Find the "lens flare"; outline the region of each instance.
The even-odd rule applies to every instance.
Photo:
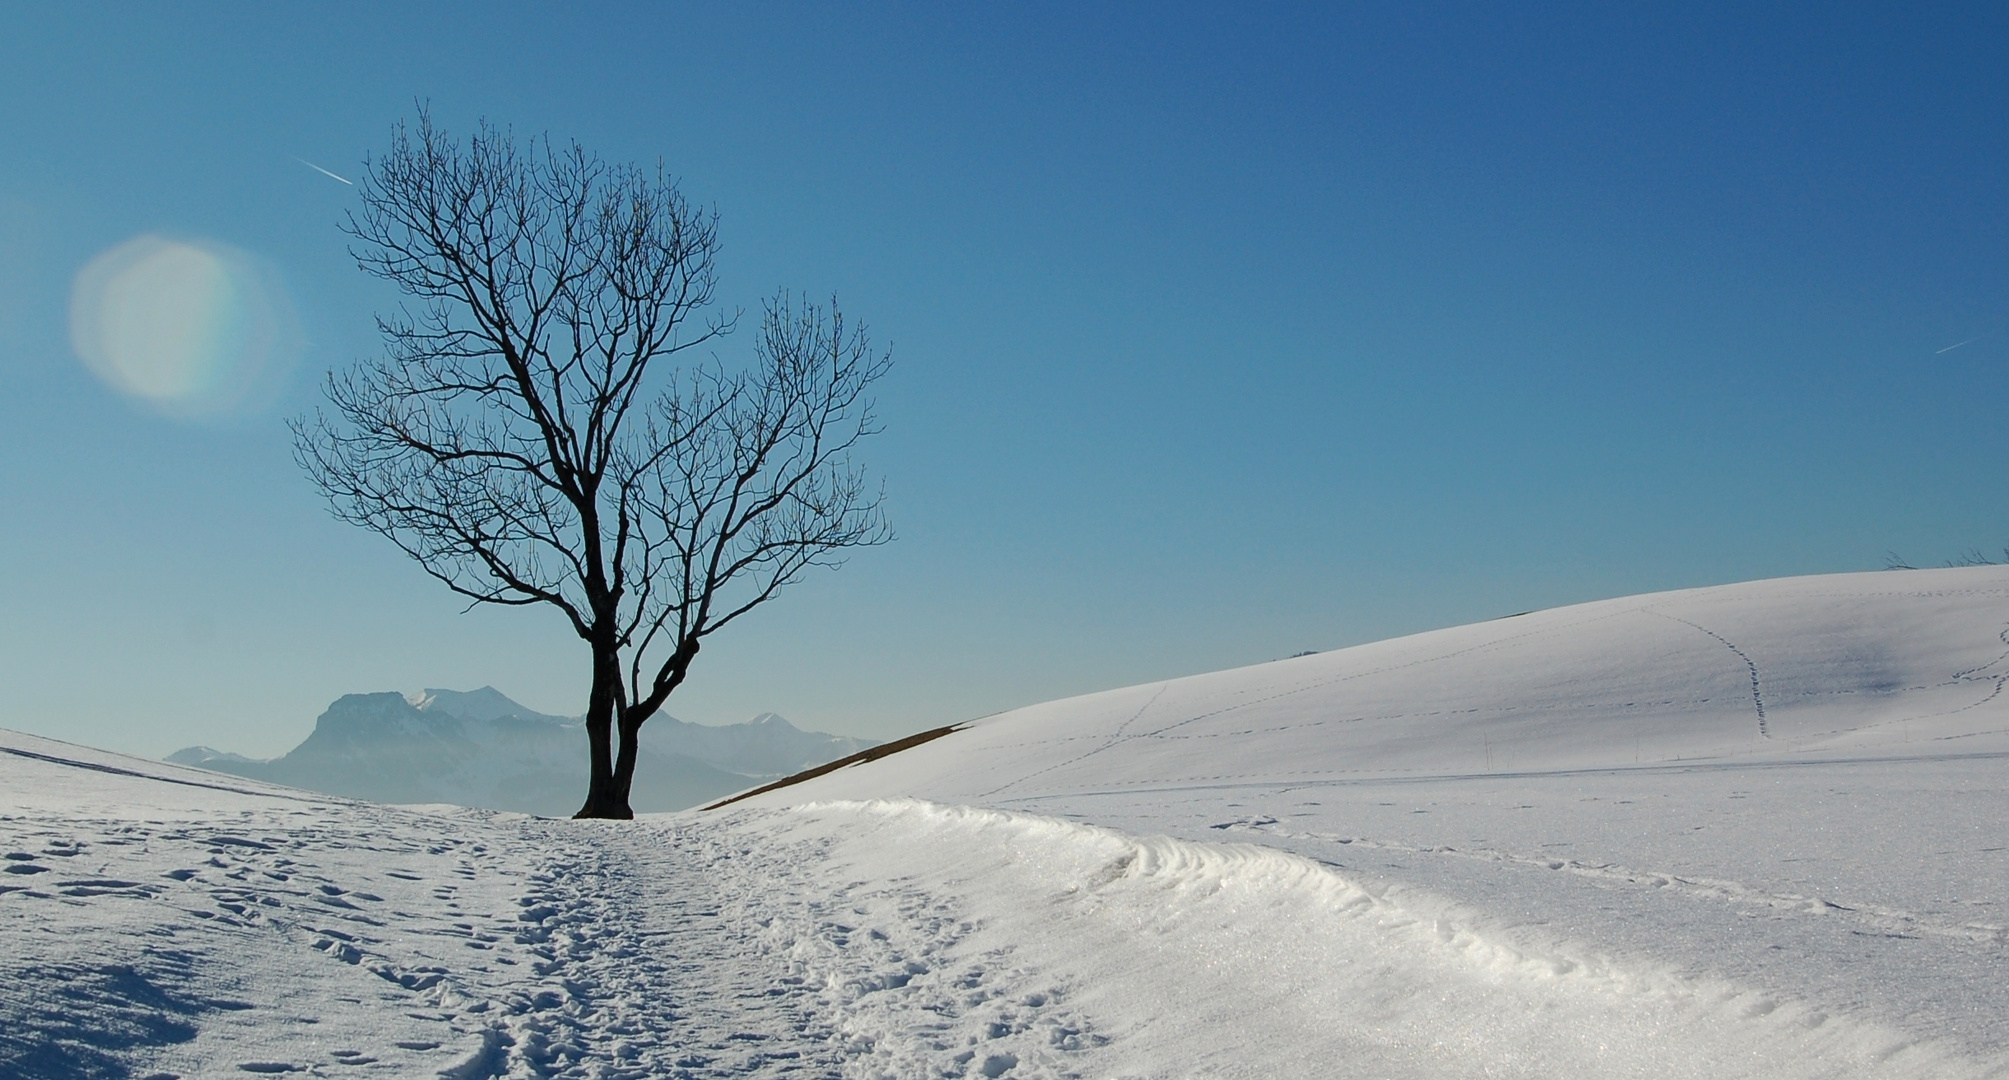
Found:
[[[301,337],[292,306],[276,273],[250,255],[213,242],[172,240],[151,234],[136,237],[97,256],[78,273],[72,291],[70,315],[73,348],[89,369],[105,384],[170,416],[197,418],[247,411],[267,402],[301,349]]]

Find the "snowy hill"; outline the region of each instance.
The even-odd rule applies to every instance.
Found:
[[[374,806],[1,733],[0,1074],[30,1076],[341,1072],[360,1065],[424,1076],[1266,1077],[2009,1077],[2009,979],[2009,568],[1794,578],[1612,600],[1030,707],[980,721],[931,742],[713,811],[614,824]]]
[[[2009,694],[2009,567],[1983,567],[1786,579],[1623,598],[1464,626],[1327,653],[1043,704],[989,718],[916,748],[747,800],[746,807],[908,798],[1029,813],[1193,840],[1246,840],[1315,860],[1350,886],[1422,889],[1458,909],[1471,954],[1636,957],[1646,971],[1716,980],[1870,1027],[1888,1022],[1909,1033],[2001,1061],[2009,1033]],[[1295,928],[1276,948],[1317,951]],[[1496,961],[1467,969],[1467,979],[1497,979]],[[1498,1017],[1457,1026],[1463,1040]]]
[[[947,739],[770,796],[769,804],[806,798],[910,796],[1031,806],[1147,788],[1261,784],[1328,784],[1341,780],[1668,766],[1697,761],[1728,764],[2009,752],[2009,702],[2001,694],[2009,675],[2009,567],[1795,578],[1631,597],[1521,615],[1325,653],[1042,704],[984,719]]]
[[[345,796],[392,803],[443,803],[562,816],[577,808],[586,787],[586,738],[579,720],[531,711],[489,686],[471,692],[428,689],[417,695],[382,693],[346,695],[331,705],[302,744],[278,759],[259,761],[195,746],[168,756],[171,762]],[[641,813],[682,809],[873,745],[868,741],[801,731],[770,712],[743,724],[707,727],[660,715],[645,725],[631,804]]]

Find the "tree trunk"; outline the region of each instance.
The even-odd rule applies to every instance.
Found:
[[[641,727],[663,709],[663,700],[684,683],[683,679],[697,653],[697,638],[685,638],[665,663],[653,692],[647,699],[617,709],[613,728],[622,741],[615,748],[615,768],[611,790],[621,805],[621,817],[635,817],[635,811],[629,808],[629,793],[635,789],[635,757],[641,753]]]
[[[639,730],[646,721],[658,712],[664,699],[683,681],[699,647],[698,638],[686,638],[671,656],[650,698],[630,704],[624,700],[621,686],[618,650],[608,649],[604,660],[596,653],[594,688],[586,721],[591,749],[592,769],[587,804],[573,817],[631,819],[634,815],[629,801],[639,748]],[[618,734],[618,747],[612,744]]]
[[[593,683],[585,722],[590,748],[589,792],[586,801],[574,818],[632,819],[633,815],[628,799],[634,764],[634,737],[623,723],[620,760],[616,761],[611,743],[616,721],[625,710],[622,706],[618,657],[613,651],[596,648]]]
[[[616,725],[618,744],[612,779],[623,806],[628,807],[638,752],[638,733],[644,719],[631,716],[637,710],[624,710]],[[625,816],[632,817],[632,812]]]

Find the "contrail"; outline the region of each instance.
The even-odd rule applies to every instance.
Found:
[[[339,175],[295,155],[294,160],[346,185],[353,186],[353,182]]]
[[[1979,338],[1970,338],[1960,342],[1935,351],[1935,355],[1942,354],[1970,343]]]

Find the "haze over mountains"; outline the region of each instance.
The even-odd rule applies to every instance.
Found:
[[[167,757],[171,762],[333,794],[390,803],[441,803],[560,816],[575,811],[587,787],[587,744],[581,719],[536,713],[489,686],[473,691],[428,689],[415,696],[391,692],[344,695],[319,717],[311,736],[283,757],[262,761],[205,747],[188,747]],[[660,714],[644,726],[631,803],[638,813],[681,809],[877,745],[869,740],[802,731],[774,713],[739,724],[707,727]]]

